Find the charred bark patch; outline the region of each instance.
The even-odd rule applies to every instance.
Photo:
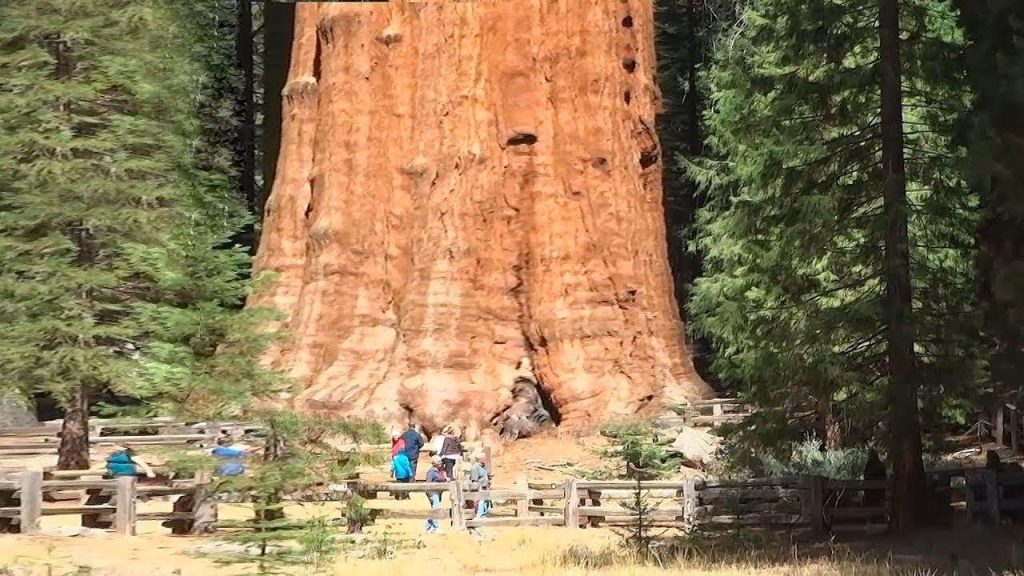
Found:
[[[639,157],[639,163],[642,169],[646,169],[652,166],[658,162],[660,158],[660,153],[657,147],[642,152]]]
[[[531,146],[537,143],[538,138],[535,134],[527,132],[518,132],[506,138],[506,146],[515,146],[522,145]]]

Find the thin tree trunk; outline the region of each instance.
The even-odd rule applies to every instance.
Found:
[[[237,11],[235,43],[235,55],[236,65],[242,76],[242,85],[236,99],[236,113],[238,117],[238,132],[236,136],[236,158],[239,168],[239,192],[244,199],[249,212],[254,215],[257,211],[256,182],[256,140],[255,127],[253,25],[251,0],[236,0]],[[244,243],[253,253],[256,249],[255,226],[251,224],[246,227]]]
[[[84,385],[80,385],[75,388],[67,404],[60,435],[60,443],[58,449],[58,461],[57,466],[59,470],[77,470],[88,469],[90,465],[89,451],[90,447],[88,412],[88,391]]]
[[[820,438],[826,450],[831,451],[840,449],[842,440],[840,422],[835,413],[835,405],[833,401],[834,390],[830,388],[829,390],[822,392],[818,399],[818,417]]]
[[[70,392],[65,405],[65,414],[62,425],[60,443],[58,447],[58,469],[87,469],[90,465],[89,455],[88,390],[84,383],[77,383]],[[54,61],[53,76],[58,79],[67,79],[72,77],[77,64],[75,55],[68,40],[61,34],[55,34],[48,42]],[[96,256],[90,232],[80,221],[66,227],[65,233],[75,246],[75,265],[84,268],[92,266]],[[61,111],[70,113],[71,100],[64,100],[58,105]],[[93,296],[88,290],[78,295],[82,300],[88,300]]]
[[[688,153],[694,157],[703,155],[703,140],[701,132],[701,111],[700,92],[698,84],[699,76],[699,62],[703,39],[702,20],[703,2],[699,0],[689,0],[687,4],[687,16],[689,32],[687,51],[688,55],[687,72],[687,83]],[[693,211],[694,215],[699,209],[695,193]]]
[[[884,303],[887,326],[887,351],[889,370],[888,393],[889,457],[893,472],[893,527],[897,530],[905,529],[920,516],[924,483],[921,439],[918,408],[917,378],[912,307],[908,228],[908,205],[905,173],[899,23],[900,0],[879,0],[880,75],[883,185],[886,226],[884,244],[884,274],[886,285]]]

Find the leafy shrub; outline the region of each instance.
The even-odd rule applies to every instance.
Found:
[[[809,438],[791,445],[789,458],[784,460],[767,454],[760,462],[762,470],[759,476],[779,476],[814,475],[837,479],[855,479],[860,478],[867,460],[867,447],[847,448],[825,450],[819,441],[813,438]]]

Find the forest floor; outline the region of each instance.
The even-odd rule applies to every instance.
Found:
[[[420,576],[427,570],[458,575],[593,576],[696,576],[773,575],[838,576],[944,573],[957,562],[963,574],[998,574],[1008,566],[1021,565],[1024,558],[1024,531],[994,530],[963,526],[953,529],[923,531],[909,538],[880,537],[848,543],[829,542],[806,545],[783,541],[770,541],[751,535],[727,537],[713,543],[699,542],[687,555],[659,566],[643,566],[622,558],[621,536],[608,529],[567,530],[563,528],[488,528],[482,537],[461,533],[423,535],[421,521],[383,521],[369,528],[366,541],[336,559],[336,575],[383,576]],[[68,573],[96,576],[222,576],[256,573],[241,565],[223,564],[224,556],[236,548],[215,537],[173,537],[156,522],[140,522],[138,537],[121,537],[108,533],[90,533],[72,537],[56,534],[74,529],[78,517],[44,517],[44,536],[0,536],[0,574],[15,576],[61,576]],[[288,510],[296,516],[338,516],[338,504],[310,504]],[[426,499],[414,498],[408,501],[375,500],[380,507],[427,509]],[[246,505],[221,505],[221,518],[234,519],[249,517]],[[140,504],[140,511],[166,509],[166,501]],[[594,564],[580,565],[581,557],[594,558]],[[295,575],[307,574],[305,570],[296,569]]]
[[[367,528],[368,539],[340,557],[336,564],[338,575],[383,576],[421,576],[428,568],[448,574],[472,575],[575,576],[749,575],[838,576],[943,573],[956,563],[975,569],[960,574],[991,574],[989,569],[1024,565],[1024,529],[1005,527],[997,531],[967,525],[919,532],[908,538],[876,537],[854,541],[797,545],[787,540],[767,542],[760,536],[745,535],[697,543],[686,557],[653,568],[622,560],[621,536],[609,529],[519,528],[488,528],[482,537],[466,534],[424,535],[422,521],[388,520]],[[226,565],[221,561],[233,546],[216,537],[173,537],[157,522],[140,522],[138,537],[126,538],[103,532],[77,533],[78,516],[44,516],[42,536],[0,536],[0,576],[61,576],[68,574],[123,576],[222,576],[256,573],[238,565]],[[517,476],[524,475],[534,481],[559,481],[571,473],[571,465],[590,470],[613,464],[604,461],[592,451],[603,439],[560,437],[554,434],[493,449],[494,486],[512,486]],[[340,517],[338,503],[295,505],[288,513],[305,516]],[[410,500],[398,501],[382,498],[371,502],[373,508],[427,510],[427,500],[417,493]],[[222,519],[245,519],[251,513],[246,505],[222,504],[219,511]],[[169,510],[169,502],[155,501],[139,504],[139,512]],[[596,559],[596,564],[580,565],[581,555]],[[385,479],[387,474],[381,468],[367,476]],[[79,566],[88,566],[90,571],[76,572]]]

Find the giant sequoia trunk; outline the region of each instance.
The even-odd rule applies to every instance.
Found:
[[[411,413],[430,430],[449,420],[465,426],[470,436],[535,410],[540,398],[570,427],[581,427],[706,394],[709,389],[693,370],[671,285],[662,215],[661,152],[653,127],[658,98],[654,75],[652,0],[522,0],[515,2],[302,3],[297,5],[279,162],[265,216],[256,269],[275,272],[275,282],[249,302],[283,310],[291,339],[270,353],[270,361],[293,372],[302,389],[289,400],[299,409],[400,419]]]

